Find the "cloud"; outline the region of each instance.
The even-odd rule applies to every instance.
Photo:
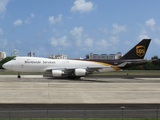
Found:
[[[49,19],[48,19],[50,24],[54,24],[55,22],[54,16],[50,16]]]
[[[76,42],[77,46],[81,46],[82,44],[82,38],[81,40],[82,37],[83,27],[75,27],[74,29],[70,31],[70,34],[76,38]]]
[[[0,40],[0,48],[5,48],[7,46],[8,42],[8,40],[6,39],[2,40]]]
[[[147,35],[147,31],[144,29],[142,29],[138,37],[138,41],[142,40],[143,39],[148,39],[150,37]]]
[[[102,32],[105,34],[108,34],[109,32],[109,30],[107,28],[103,27],[101,27],[100,30]]]
[[[76,12],[77,11],[81,13],[89,12],[93,10],[93,8],[94,4],[91,2],[87,2],[84,0],[76,0],[74,3],[73,7],[71,8],[71,12]]]
[[[0,27],[0,35],[4,34],[3,33],[3,31]]]
[[[128,46],[133,45],[129,42],[131,41],[125,41],[124,44]]]
[[[155,37],[154,42],[158,45],[160,45],[160,39],[156,38]]]
[[[20,40],[16,40],[16,44],[18,45],[22,45],[23,43],[24,42]]]
[[[62,21],[62,15],[60,13],[56,19],[54,16],[50,16],[49,19],[48,19],[50,24],[54,24],[58,23]]]
[[[65,47],[69,47],[70,45],[67,40],[67,36],[63,36],[63,37],[56,39],[55,37],[51,37],[50,39],[51,43],[52,46],[56,47],[61,46]]]
[[[0,14],[1,14],[6,11],[6,7],[8,2],[10,1],[8,0],[0,0]]]
[[[30,23],[30,21],[31,23],[30,18],[27,18],[25,21],[25,23]]]
[[[118,38],[113,36],[111,38],[110,36],[110,41],[115,44],[118,44],[119,42]]]
[[[125,32],[127,30],[125,25],[121,26],[115,23],[116,24],[111,25],[113,26],[113,34],[117,34],[121,32]]]
[[[106,41],[108,40],[103,39],[96,42],[96,44],[97,46],[102,47],[107,47],[112,45]]]
[[[35,56],[43,56],[41,55],[45,56],[48,56],[48,50],[47,52],[46,48],[42,47],[34,49],[33,50],[35,54]]]
[[[153,32],[155,29],[156,22],[155,21],[152,17],[151,19],[147,20],[145,23],[146,26],[150,27]]]
[[[17,20],[13,23],[15,26],[20,26],[23,22],[23,21],[19,19]]]
[[[150,37],[146,34],[141,33],[138,37],[138,40],[147,39]]]
[[[94,46],[93,45],[93,40],[91,38],[87,38],[84,42],[84,45],[90,47]]]
[[[30,14],[31,16],[32,19],[34,16],[34,14],[33,13]]]
[[[29,19],[28,17],[25,21],[25,23],[30,23],[32,18],[34,18],[34,14],[32,13],[31,12]]]

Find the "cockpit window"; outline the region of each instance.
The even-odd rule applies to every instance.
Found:
[[[16,60],[16,56],[15,58],[12,59],[15,60]]]

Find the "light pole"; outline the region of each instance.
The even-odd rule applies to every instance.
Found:
[[[157,120],[158,120],[158,115],[159,117],[158,111],[159,113],[159,106],[157,109]]]
[[[123,111],[125,108],[125,106],[123,105],[121,106],[122,112],[122,120],[123,120]]]

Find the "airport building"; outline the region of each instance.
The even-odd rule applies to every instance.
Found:
[[[116,53],[118,54],[95,54],[91,53],[87,55],[86,54],[86,59],[96,60],[97,59],[112,59],[110,60],[116,59],[120,59],[122,57],[122,53],[120,52]]]
[[[52,54],[54,55],[50,55],[49,58],[54,59],[67,59],[67,55],[61,54],[57,54],[59,55]]]
[[[6,59],[6,53],[5,52],[1,52],[0,50],[0,60],[4,59],[5,57]]]
[[[12,50],[11,55],[12,56],[19,56],[19,51],[17,49],[13,49],[15,50]]]
[[[35,53],[32,51],[31,50],[28,54],[29,57],[35,57]]]

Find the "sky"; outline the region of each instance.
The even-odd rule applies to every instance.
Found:
[[[70,58],[78,58],[80,57],[85,58],[86,54],[92,53],[99,54],[116,54],[118,51],[124,54],[140,41],[146,38],[152,39],[145,58],[149,59],[154,56],[160,57],[160,1],[158,0],[150,1],[152,0],[0,0],[0,51],[6,52],[7,56],[11,56],[11,51],[16,48],[19,52],[19,56],[26,56],[31,51],[33,51],[37,57],[47,57],[53,54],[66,54]]]

